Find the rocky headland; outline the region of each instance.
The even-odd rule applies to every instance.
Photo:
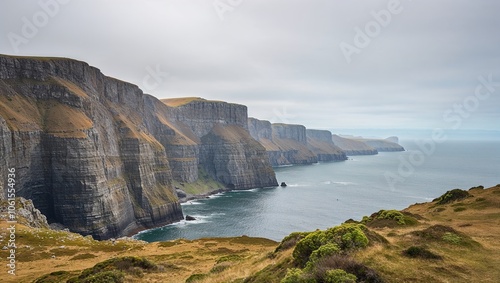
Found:
[[[340,148],[345,151],[347,155],[369,155],[378,154],[378,152],[388,152],[405,151],[404,147],[398,144],[399,140],[397,137],[393,136],[385,139],[367,138],[352,136],[346,136],[332,135],[332,139],[335,144]]]
[[[379,152],[388,152],[405,151],[404,147],[403,147],[397,143],[398,138],[396,137],[390,137],[386,139],[383,139],[354,138],[355,140],[363,142],[370,146],[374,148]]]
[[[144,229],[168,224],[184,218],[174,184],[197,183],[200,175],[212,181],[216,189],[239,189],[278,185],[263,147],[250,137],[247,128],[246,106],[188,98],[181,103],[163,102],[142,92],[137,86],[103,75],[98,69],[83,62],[62,58],[17,57],[0,55],[0,172],[5,177],[9,168],[15,168],[17,196],[31,199],[35,205],[47,218],[50,223],[60,223],[75,232],[101,239],[125,235]],[[2,187],[1,197],[6,198],[6,190]]]
[[[319,161],[339,161],[347,159],[346,152],[336,145],[334,143],[332,139],[332,132],[325,130],[321,130],[307,129],[306,131],[308,148],[317,155]]]
[[[141,230],[165,225],[184,219],[179,202],[221,191],[278,186],[272,166],[315,163],[319,161],[346,161],[346,154],[371,154],[377,150],[386,151],[402,150],[393,136],[387,140],[345,139],[332,135],[331,131],[308,129],[304,126],[270,122],[247,117],[247,106],[195,97],[175,98],[161,100],[145,93],[135,85],[105,76],[98,69],[80,61],[63,58],[43,58],[0,55],[0,166],[0,175],[7,176],[8,169],[15,168],[16,196],[31,200],[53,227],[62,227],[83,235],[90,235],[99,240],[131,234]],[[7,198],[5,185],[0,183],[0,199]]]
[[[352,139],[339,136],[340,135],[335,135],[332,135],[332,141],[348,155],[350,156],[353,155],[374,155],[378,154],[378,151],[374,148],[366,143],[362,141]]]
[[[346,160],[346,156],[344,152],[333,143],[331,139],[331,132],[322,130],[311,130],[302,125],[298,125],[279,123],[272,124],[268,121],[248,118],[248,126],[251,136],[264,146],[268,154],[270,163],[274,166],[279,166],[295,164],[311,164],[320,161],[339,161]]]

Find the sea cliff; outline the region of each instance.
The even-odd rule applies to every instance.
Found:
[[[343,136],[333,135],[332,138],[333,142],[343,150],[345,151],[347,155],[371,155],[376,154],[379,152],[386,152],[405,151],[404,147],[398,144],[399,140],[397,137],[393,136],[385,139],[367,138],[352,136]]]
[[[9,168],[15,168],[17,196],[31,199],[51,223],[56,222],[64,225],[72,231],[102,239],[129,234],[139,230],[172,223],[183,218],[174,184],[199,181],[199,170],[208,172],[210,178],[223,188],[239,189],[278,185],[262,146],[250,137],[247,128],[246,106],[192,99],[173,105],[143,93],[137,86],[103,75],[100,70],[83,62],[62,58],[15,57],[0,55],[0,172],[4,177]],[[2,185],[0,197],[5,198],[6,192]]]
[[[248,118],[248,128],[252,137],[261,143],[265,148],[268,154],[270,163],[274,166],[278,166],[294,164],[311,164],[320,161],[339,161],[347,159],[345,153],[331,141],[331,132],[320,130],[310,130],[302,125],[298,125],[279,123],[272,124],[268,121]]]
[[[347,138],[336,135],[332,135],[332,141],[348,155],[350,156],[353,155],[372,155],[379,154],[377,150],[366,143],[365,142]]]

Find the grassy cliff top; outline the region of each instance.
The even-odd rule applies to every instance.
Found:
[[[65,282],[70,278],[81,276],[83,281],[107,276],[125,279],[125,282],[198,282],[204,283],[227,282],[307,282],[290,280],[297,278],[317,280],[308,282],[324,282],[325,278],[356,278],[365,282],[497,282],[500,274],[500,185],[487,189],[477,187],[466,190],[450,190],[432,202],[415,204],[402,211],[382,210],[357,221],[349,220],[344,224],[322,231],[292,233],[280,243],[261,238],[246,237],[222,238],[210,238],[191,241],[182,239],[167,242],[149,243],[128,240],[106,241],[97,241],[67,232],[31,228],[17,224],[17,277],[3,276],[4,282],[30,282],[45,275],[39,282]],[[7,223],[1,219],[0,226],[2,232],[6,231]],[[8,255],[7,250],[0,250],[0,257],[5,259]],[[6,237],[2,238],[0,246],[6,245]]]
[[[182,97],[178,98],[175,98],[161,99],[162,102],[168,106],[173,107],[177,107],[185,105],[195,101],[214,102],[218,102],[222,103],[225,101],[213,100],[209,100],[199,97]]]

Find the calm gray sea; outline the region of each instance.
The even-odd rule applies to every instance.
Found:
[[[489,187],[500,183],[500,141],[449,141],[437,145],[435,151],[429,155],[423,153],[413,140],[400,142],[408,150],[404,152],[381,153],[371,156],[353,156],[343,162],[320,163],[313,165],[282,167],[276,169],[277,179],[288,184],[287,188],[263,188],[246,191],[235,191],[215,195],[207,199],[193,201],[182,205],[185,214],[191,215],[199,220],[188,222],[184,221],[139,233],[135,237],[148,242],[170,240],[180,238],[192,239],[212,237],[239,236],[243,235],[264,237],[279,241],[285,236],[294,231],[308,231],[328,228],[339,224],[350,218],[359,219],[381,209],[402,209],[413,203],[430,201],[448,190],[455,188],[468,189],[473,186],[481,185]],[[388,182],[386,176],[392,176],[393,187]]]

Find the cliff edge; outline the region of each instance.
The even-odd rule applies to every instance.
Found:
[[[268,155],[270,163],[274,166],[278,166],[296,164],[311,164],[320,161],[341,161],[347,159],[344,151],[333,143],[331,137],[331,132],[322,130],[317,130],[307,129],[302,125],[297,125],[278,123],[272,124],[268,121],[248,118],[248,129],[252,137],[265,147]]]
[[[72,231],[102,239],[130,234],[143,229],[164,225],[180,220],[183,216],[175,188],[177,184],[204,183],[208,180],[218,189],[240,189],[278,185],[263,147],[250,137],[247,127],[247,106],[194,98],[161,101],[144,93],[135,85],[104,76],[99,70],[83,62],[62,58],[44,58],[0,56],[0,173],[6,177],[8,168],[15,168],[17,196],[31,199],[35,205],[47,218],[50,223],[60,223]],[[1,186],[0,198],[6,198],[5,186]]]

